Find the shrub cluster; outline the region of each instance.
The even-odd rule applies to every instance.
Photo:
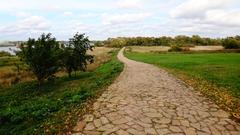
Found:
[[[176,44],[181,46],[185,46],[204,45],[221,45],[221,39],[204,38],[197,35],[194,35],[191,37],[186,36],[182,35],[178,35],[180,36],[172,37],[168,37],[164,36],[160,37],[136,37],[128,38],[126,37],[110,38],[103,42],[102,44],[98,42],[96,44],[98,45],[103,44],[107,46],[114,47],[133,46],[169,46],[173,44]]]
[[[70,78],[72,72],[75,71],[75,72],[79,70],[84,71],[88,62],[93,62],[93,56],[85,54],[87,50],[92,50],[92,46],[90,46],[90,42],[88,38],[84,34],[80,34],[78,33],[72,38],[70,38],[68,44],[60,44],[50,33],[48,34],[43,34],[37,39],[33,39],[29,38],[27,42],[21,45],[20,49],[22,49],[16,54],[20,57],[21,61],[22,61],[28,65],[30,70],[36,77],[40,86],[44,81],[46,79],[50,79],[54,78],[54,75],[59,69],[64,68],[68,73]]]
[[[222,43],[224,48],[227,49],[239,49],[240,47],[240,39],[231,37],[227,37],[229,38],[224,39]]]
[[[189,36],[179,35],[180,36],[172,37],[168,37],[164,36],[160,37],[132,37],[130,38],[126,37],[110,38],[104,41],[96,41],[95,44],[97,46],[103,46],[103,45],[111,47],[115,47],[132,46],[165,46],[178,45],[182,47],[192,47],[200,45],[204,46],[205,45],[222,45],[226,48],[239,48],[240,36],[238,36],[227,38],[222,39],[204,38],[197,35],[194,35],[190,37]]]
[[[172,52],[180,52],[184,50],[180,47],[181,46],[176,45],[172,45],[170,49],[167,51]]]

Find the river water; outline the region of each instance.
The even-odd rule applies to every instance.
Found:
[[[0,47],[0,52],[3,51],[11,53],[12,55],[16,54],[14,52],[14,50],[19,50],[19,49],[13,46],[8,46],[10,47]]]

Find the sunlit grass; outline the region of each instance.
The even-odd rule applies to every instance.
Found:
[[[174,74],[188,83],[198,89],[207,96],[213,99],[217,103],[227,109],[234,112],[240,112],[240,53],[194,53],[190,54],[180,53],[167,53],[163,54],[151,53],[146,53],[126,52],[125,55],[129,58],[134,60],[141,61],[146,63],[153,64],[157,66],[165,69]]]

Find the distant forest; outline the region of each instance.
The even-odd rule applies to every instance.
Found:
[[[95,42],[95,46],[105,46],[114,47],[133,46],[169,46],[173,45],[184,46],[196,46],[217,45],[221,45],[225,46],[225,44],[230,44],[234,46],[233,48],[239,48],[240,46],[240,36],[231,37],[223,38],[219,38],[215,39],[213,38],[209,38],[201,37],[197,35],[194,35],[190,37],[189,36],[179,35],[180,36],[172,37],[163,36],[161,37],[130,37],[132,38],[127,37],[109,38],[107,40],[103,41],[99,41]]]

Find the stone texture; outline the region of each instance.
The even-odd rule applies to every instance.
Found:
[[[85,122],[92,122],[94,118],[94,116],[90,114],[85,115],[83,117]]]
[[[95,127],[99,127],[103,124],[101,124],[101,120],[100,119],[96,119],[92,122],[94,122]]]
[[[145,128],[145,132],[147,135],[150,134],[148,135],[153,135],[157,134],[156,130],[153,128]]]
[[[177,133],[181,132],[183,131],[179,128],[181,127],[175,126],[170,126],[170,128],[169,128],[172,132]]]
[[[86,131],[90,130],[94,130],[95,128],[93,124],[94,123],[88,123],[85,128],[84,130],[88,130]]]
[[[192,88],[185,85],[182,81],[177,79],[165,71],[154,66],[130,60],[124,57],[121,50],[118,57],[125,65],[124,71],[121,74],[115,81],[97,100],[94,104],[92,113],[84,115],[82,122],[78,122],[73,131],[80,135],[101,135],[105,134],[114,135],[152,135],[157,134],[162,135],[166,134],[181,135],[193,135],[197,134],[202,135],[208,134],[219,135],[240,135],[240,125],[228,118],[229,114],[221,109],[211,101],[203,96]]]
[[[82,131],[86,124],[86,122],[84,121],[80,121],[80,123],[79,121],[75,127],[74,127],[73,131],[78,132]]]
[[[117,131],[116,134],[119,135],[129,135],[129,133],[124,130],[121,129]]]

